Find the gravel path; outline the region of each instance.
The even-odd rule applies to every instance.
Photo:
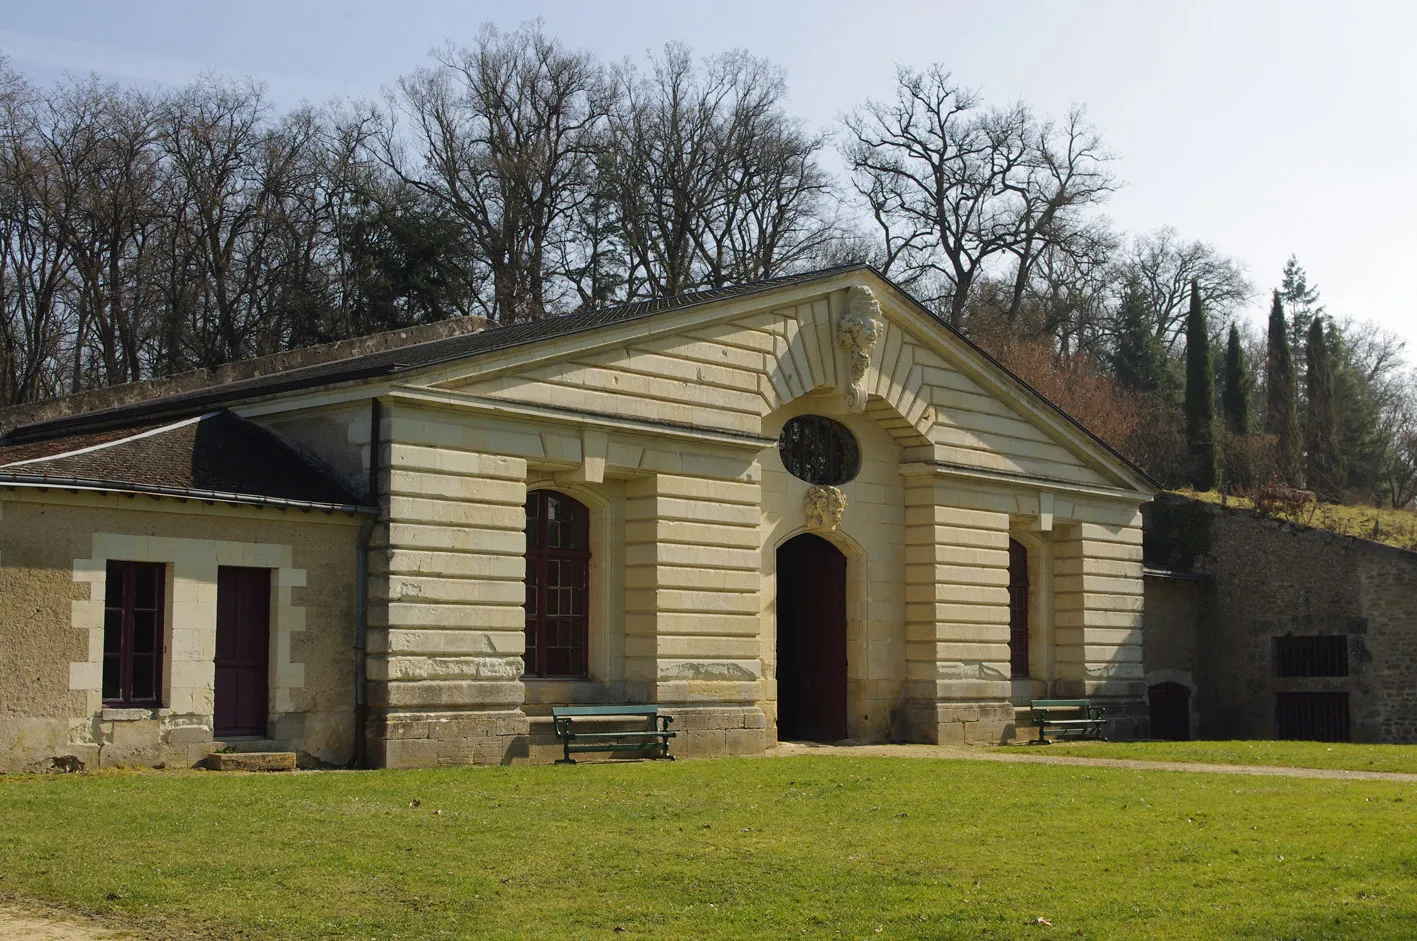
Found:
[[[0,937],[8,941],[119,941],[123,939],[136,939],[135,935],[100,928],[56,914],[41,914],[0,907]]]
[[[827,745],[811,743],[782,743],[767,753],[771,758],[810,754],[881,757],[959,759],[1013,763],[1035,763],[1095,767],[1259,776],[1272,776],[1348,780],[1376,780],[1417,783],[1417,773],[1361,771],[1251,765],[1210,764],[1195,762],[1170,762],[1127,759],[1092,758],[1032,753],[1011,754],[961,746],[905,745]]]

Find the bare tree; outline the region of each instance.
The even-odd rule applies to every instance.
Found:
[[[149,278],[146,268],[150,234],[161,210],[157,198],[160,171],[154,103],[147,95],[91,80],[59,88],[44,101],[45,118],[37,136],[57,167],[74,206],[72,237],[68,245],[74,278],[76,327],[72,387],[139,380],[145,372],[146,341],[152,330]],[[94,356],[87,355],[91,340]]]
[[[72,351],[74,331],[62,299],[71,265],[69,247],[73,237],[74,207],[53,150],[44,145],[40,118],[41,102],[27,83],[0,60],[0,170],[0,327],[3,331],[4,374],[0,379],[5,402],[23,402],[67,392],[61,372],[64,353]]]
[[[489,273],[493,290],[483,303],[490,318],[509,321],[541,317],[556,301],[553,243],[558,231],[585,196],[595,134],[611,100],[599,68],[587,53],[568,51],[534,24],[505,35],[486,25],[472,48],[445,48],[434,55],[438,65],[404,76],[391,100],[391,115],[408,117],[415,159],[401,147],[399,123],[390,120],[381,136],[378,155],[401,179],[442,204],[465,226]]]
[[[851,169],[852,183],[882,233],[884,270],[913,286],[941,280],[948,292],[930,299],[943,305],[952,324],[959,328],[978,283],[1006,261],[1013,261],[1013,286],[1007,307],[1011,315],[1019,313],[1035,263],[1050,246],[1061,244],[1082,221],[1083,210],[1104,200],[1115,185],[1104,164],[1110,158],[1079,108],[1061,125],[1039,120],[1024,104],[985,111],[976,93],[960,86],[937,64],[925,71],[899,68],[893,101],[869,101],[844,117],[846,137],[843,153]]]
[[[1205,300],[1207,316],[1213,334],[1218,337],[1227,329],[1235,311],[1251,297],[1253,289],[1240,264],[1203,241],[1183,241],[1174,229],[1167,227],[1136,238],[1118,263],[1117,279],[1120,284],[1135,277],[1153,317],[1155,334],[1173,351],[1183,337],[1192,281],[1197,284]]]
[[[764,60],[739,52],[711,57],[696,65],[689,48],[673,43],[651,59],[648,75],[627,64],[616,73],[621,105],[611,116],[596,186],[613,215],[621,244],[625,298],[674,295],[699,288],[762,279],[799,267],[818,257],[836,232],[828,216],[829,181],[816,159],[826,139],[809,133],[782,108],[787,86],[781,71]]]

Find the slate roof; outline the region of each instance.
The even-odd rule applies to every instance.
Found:
[[[890,280],[868,264],[850,264],[668,297],[652,298],[605,308],[492,327],[482,331],[457,335],[262,375],[209,388],[173,394],[15,427],[0,438],[0,456],[21,444],[62,438],[66,441],[116,431],[129,434],[155,423],[192,416],[261,396],[402,373],[666,313],[716,301],[752,295],[855,271],[868,272],[890,284]],[[1160,486],[1141,468],[944,321],[916,301],[919,310],[1018,383],[1153,487]]]
[[[192,391],[21,426],[5,434],[4,443],[15,443],[105,428],[128,427],[137,422],[195,414],[247,398],[405,372],[651,316],[696,305],[763,292],[854,270],[875,270],[866,265],[853,264],[670,297],[653,298],[610,307],[493,327],[479,332],[438,339],[228,383],[216,388]]]
[[[72,436],[0,448],[0,483],[153,494],[237,503],[353,511],[364,510],[363,501],[332,476],[297,453],[270,430],[223,410],[173,423]]]

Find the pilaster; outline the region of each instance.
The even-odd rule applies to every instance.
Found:
[[[894,725],[897,737],[941,743],[999,742],[1014,719],[1009,701],[1008,513],[991,507],[988,494],[972,495],[930,474],[906,478],[906,613],[907,663],[906,704]]]

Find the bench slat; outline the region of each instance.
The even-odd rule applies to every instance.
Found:
[[[645,706],[557,706],[552,708],[552,715],[557,718],[566,717],[591,716],[621,716],[634,717],[659,715],[659,708],[653,705]]]

